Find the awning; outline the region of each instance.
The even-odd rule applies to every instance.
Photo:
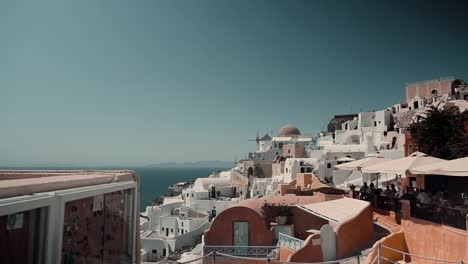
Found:
[[[355,159],[348,157],[343,157],[336,160],[339,162],[348,162],[355,161]]]
[[[338,165],[335,166],[336,169],[345,170],[361,170],[362,168],[378,164],[383,162],[390,161],[390,159],[378,157],[366,157],[366,158]]]
[[[421,152],[415,152],[409,156],[402,158],[381,163],[371,166],[363,168],[361,172],[368,173],[385,173],[392,174],[405,175],[408,170],[425,165],[439,163],[445,161],[445,160],[429,156]]]
[[[409,170],[413,174],[436,175],[456,176],[459,177],[468,177],[468,157],[457,159],[456,160],[445,161],[433,164],[417,167]]]

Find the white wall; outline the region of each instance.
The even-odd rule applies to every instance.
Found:
[[[197,211],[205,213],[210,212],[211,214],[211,210],[215,207],[217,214],[229,207],[237,203],[239,201],[235,200],[226,201],[218,200],[199,200],[192,204],[191,208]]]
[[[155,261],[164,254],[163,253],[164,249],[166,249],[166,256],[169,252],[169,250],[168,246],[165,241],[161,238],[141,237],[140,240],[140,245],[141,249],[144,249],[147,253],[147,257],[146,261]],[[156,250],[155,254],[152,250]]]
[[[375,116],[375,112],[362,112],[358,114],[358,118],[359,122],[358,124],[358,128],[367,127],[374,127],[374,123],[373,123]]]
[[[168,243],[171,247],[171,249],[177,250],[183,247],[195,245],[198,239],[200,239],[204,233],[204,231],[210,227],[211,223],[209,222],[205,222],[195,229],[190,232],[172,239],[173,238],[169,238],[167,241]]]
[[[178,228],[177,232],[177,236],[183,235],[196,229],[201,225],[204,223],[208,221],[208,217],[203,217],[205,218],[187,218],[183,219],[179,218],[177,220],[177,224]]]
[[[267,187],[271,182],[271,178],[254,178],[254,182],[251,189],[251,197],[265,196]]]
[[[339,185],[344,184],[345,180],[349,178],[353,171],[349,170],[333,170],[333,182],[335,185]]]
[[[257,150],[261,152],[263,152],[269,150],[272,146],[272,142],[271,140],[269,141],[259,141],[259,145]]]
[[[166,236],[166,234],[168,234],[167,236],[170,237],[177,236],[177,230],[178,226],[177,221],[177,217],[175,216],[162,216],[164,217],[160,217],[160,232],[161,236]],[[165,231],[168,230],[170,231]]]
[[[322,150],[311,150],[307,152],[308,157],[311,158],[316,158],[318,160],[322,160],[324,157],[324,151]]]

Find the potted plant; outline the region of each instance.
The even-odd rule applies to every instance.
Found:
[[[289,206],[288,206],[284,204],[268,203],[264,203],[262,207],[263,213],[266,217],[266,222],[269,223],[272,221],[276,221],[277,224],[283,225],[287,223],[287,217],[292,215]]]
[[[283,225],[287,223],[287,217],[291,215],[290,209],[289,206],[288,206],[284,204],[278,204],[276,207],[277,212],[276,221],[278,224]]]

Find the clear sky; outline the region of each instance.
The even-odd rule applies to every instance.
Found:
[[[39,1],[5,0],[0,3],[0,165],[12,166],[51,163],[81,165],[142,165],[164,161],[217,159],[230,161],[254,149],[254,142],[246,141],[258,132],[276,131],[286,123],[295,124],[305,133],[317,132],[333,115],[372,109],[382,109],[405,98],[404,83],[448,76],[468,79],[468,10],[466,1],[287,1],[233,0],[193,1],[161,0],[119,1],[115,0]]]

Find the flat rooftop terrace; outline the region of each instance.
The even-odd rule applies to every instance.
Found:
[[[127,170],[0,170],[0,199],[24,195],[30,195],[36,193],[55,191],[74,188],[92,186],[117,182],[133,181],[138,182],[138,177],[133,171]]]

